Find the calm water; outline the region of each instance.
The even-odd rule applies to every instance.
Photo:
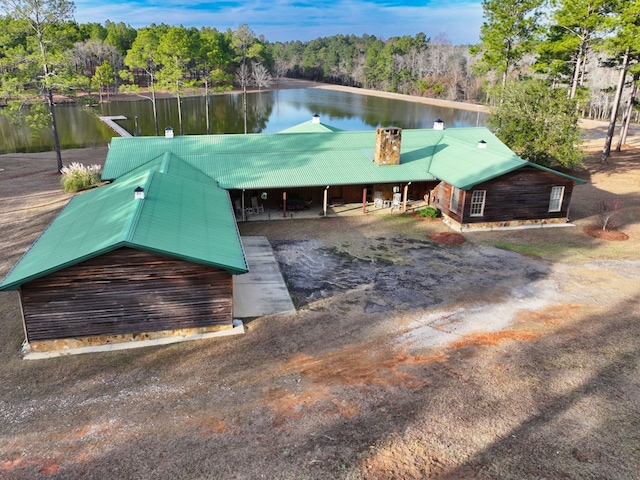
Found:
[[[311,119],[314,114],[319,114],[323,123],[345,130],[370,130],[379,126],[395,126],[403,128],[431,128],[435,119],[441,118],[447,126],[471,126],[484,125],[485,116],[476,112],[444,108],[398,100],[317,89],[293,89],[248,94],[248,131],[254,133],[274,133]],[[134,135],[154,135],[151,101],[142,99],[135,101],[105,103],[96,107],[87,107],[59,105],[56,110],[61,145],[63,149],[106,145],[115,133],[98,119],[97,115],[125,115],[129,120],[117,122]],[[212,97],[210,108],[211,133],[243,133],[242,96],[226,94]],[[19,152],[32,152],[52,150],[53,140],[50,131],[44,132],[36,138],[31,138],[29,131],[12,127],[4,118],[0,116],[0,153]],[[189,97],[182,100],[183,134],[206,134],[204,97]],[[160,134],[169,125],[173,127],[175,134],[179,134],[176,99],[162,99],[157,102]]]

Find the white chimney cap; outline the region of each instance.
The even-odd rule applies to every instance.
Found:
[[[320,124],[320,116],[318,114],[314,114],[312,118],[312,123],[315,124]]]
[[[173,138],[174,136],[173,128],[171,126],[167,126],[165,129],[165,137],[168,138]]]
[[[440,119],[438,119],[434,121],[433,128],[435,130],[444,130],[444,122]]]
[[[477,145],[478,148],[481,149],[486,149],[487,147],[487,142],[483,140],[480,140]]]

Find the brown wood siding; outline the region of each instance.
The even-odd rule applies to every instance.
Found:
[[[476,186],[468,191],[467,200],[462,208],[464,214],[462,223],[499,222],[514,220],[537,220],[567,217],[574,184],[571,180],[549,172],[542,171],[534,167],[524,167],[516,171]],[[476,190],[486,190],[486,195],[484,212],[483,216],[470,216],[472,192]],[[550,197],[553,186],[565,186],[561,210],[556,212],[549,212]]]
[[[432,191],[430,205],[436,208],[440,209],[440,211],[455,220],[461,223],[461,214],[464,204],[464,191],[460,192],[458,207],[458,211],[454,213],[449,209],[451,196],[452,186],[445,182],[440,182]]]
[[[574,185],[573,181],[549,172],[542,171],[534,167],[524,167],[516,171],[506,174],[500,177],[478,185],[467,191],[461,191],[459,203],[458,213],[452,213],[449,209],[451,190],[452,186],[442,181],[433,191],[431,197],[431,205],[439,209],[445,214],[462,224],[493,222],[501,222],[517,220],[536,220],[567,217]],[[476,190],[486,190],[485,206],[483,216],[470,216],[472,192]],[[556,212],[549,212],[549,205],[552,186],[565,186],[561,211]]]
[[[21,295],[28,341],[106,335],[129,334],[230,324],[232,320],[232,276],[226,271],[160,255],[127,248],[122,248],[51,274],[22,286]]]

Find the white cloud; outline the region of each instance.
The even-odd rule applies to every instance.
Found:
[[[411,35],[421,32],[432,38],[443,31],[453,43],[478,43],[482,17],[481,0],[469,0],[420,6],[386,6],[361,0],[340,0],[336,2],[308,2],[303,6],[293,6],[292,2],[283,0],[244,2],[211,2],[206,3],[181,1],[147,2],[122,1],[107,5],[96,0],[76,0],[76,20],[81,23],[94,22],[103,23],[107,20],[126,23],[137,28],[155,23],[201,27],[208,26],[224,31],[228,28],[234,29],[245,22],[259,35],[264,35],[269,41],[306,40],[340,34],[369,34],[387,38],[394,36]],[[214,5],[223,6],[219,11]]]

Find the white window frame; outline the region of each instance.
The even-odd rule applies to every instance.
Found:
[[[451,191],[449,208],[452,213],[458,213],[459,206],[459,202],[460,190],[458,187],[452,186]]]
[[[484,211],[486,198],[486,190],[474,190],[472,192],[470,206],[470,217],[480,217],[484,215]]]
[[[551,190],[549,203],[549,207],[548,212],[559,212],[562,210],[562,206],[564,197],[565,190],[565,186],[553,186]]]

